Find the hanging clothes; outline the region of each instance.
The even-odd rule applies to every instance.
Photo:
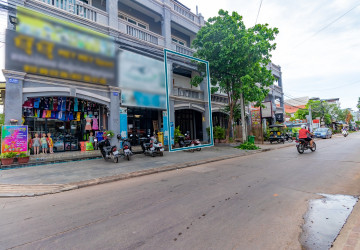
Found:
[[[53,100],[53,109],[54,111],[58,111],[58,97],[54,97]]]
[[[66,97],[62,97],[61,111],[66,111],[67,98]]]
[[[98,130],[99,129],[98,126],[98,122],[97,118],[93,118],[92,120],[93,122],[92,129],[94,130]]]
[[[49,110],[53,110],[53,98],[49,98]]]
[[[74,112],[78,112],[78,98],[74,98]]]
[[[91,122],[92,120],[90,116],[89,116],[87,117],[86,118],[86,123],[85,130],[91,130],[92,129]]]
[[[76,117],[76,121],[81,121],[81,112],[77,112]]]
[[[34,108],[39,108],[40,106],[40,98],[35,98],[34,103]]]

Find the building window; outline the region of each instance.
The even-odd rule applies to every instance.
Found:
[[[141,21],[135,18],[130,16],[130,15],[120,12],[119,13],[119,18],[124,20],[143,29],[149,30],[149,26],[148,24]]]
[[[186,42],[183,40],[177,37],[173,36],[172,37],[172,41],[175,43],[179,44],[183,46],[186,46]]]

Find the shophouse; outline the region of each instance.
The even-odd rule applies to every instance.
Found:
[[[6,124],[10,124],[10,119],[17,120],[20,124],[25,113],[25,123],[33,131],[58,133],[62,131],[74,135],[73,139],[81,140],[90,132],[85,129],[86,123],[82,118],[91,114],[97,121],[99,130],[108,129],[123,135],[133,134],[139,137],[161,130],[163,125],[163,116],[165,109],[162,97],[149,98],[149,92],[144,98],[143,93],[137,95],[142,101],[138,102],[135,95],[126,95],[127,91],[123,84],[124,78],[115,81],[111,78],[107,82],[99,80],[95,81],[86,81],[82,79],[62,78],[56,75],[36,73],[29,66],[26,71],[7,68],[3,71],[6,78],[6,98],[5,102]],[[9,4],[23,7],[76,25],[83,28],[96,32],[98,37],[105,36],[114,42],[116,57],[121,59],[122,55],[129,56],[133,53],[149,60],[154,60],[152,66],[163,62],[164,48],[172,50],[186,55],[192,56],[194,52],[190,47],[198,31],[204,24],[204,17],[197,11],[193,12],[177,0],[20,0],[9,0]],[[170,108],[175,114],[173,121],[176,126],[180,125],[181,132],[189,131],[192,137],[196,137],[203,140],[207,139],[206,128],[202,125],[206,111],[205,90],[200,86],[196,88],[190,85],[191,78],[198,73],[196,66],[183,61],[171,56],[167,62],[170,70]],[[74,104],[93,107],[80,114],[80,121],[74,120],[69,116],[66,121],[54,119],[48,117],[29,111],[34,102],[44,105],[49,101],[59,100],[59,97],[66,102],[72,113]],[[227,103],[227,96],[221,93],[216,93],[211,96],[214,125],[227,126],[226,115],[223,108]],[[13,8],[9,13],[8,30],[16,29],[17,8]],[[120,125],[120,112],[127,115],[125,127]],[[116,66],[122,68],[128,61],[120,60]],[[274,67],[278,75],[281,80],[280,67]],[[147,70],[142,67],[138,67],[138,71],[143,73]],[[144,79],[144,85],[150,82]],[[147,99],[153,100],[148,104]],[[155,90],[154,95],[159,96]]]

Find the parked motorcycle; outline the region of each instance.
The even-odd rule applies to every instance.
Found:
[[[296,140],[296,144],[297,150],[300,154],[303,154],[305,150],[306,150],[310,149],[312,152],[316,151],[316,145],[315,141],[313,141],[313,145],[314,146],[310,147],[310,142],[303,139],[298,139],[300,140]]]
[[[192,147],[201,145],[201,143],[199,139],[194,139],[193,141],[190,137],[189,133],[185,133],[184,136],[179,136],[179,146],[182,147]],[[201,148],[197,148],[195,149],[191,149],[188,151],[194,152],[195,150],[197,151],[201,151]]]
[[[106,137],[105,136],[104,140],[100,141],[98,145],[98,146],[105,161],[106,161],[109,159],[113,160],[115,162],[113,163],[118,163],[119,153],[116,146],[111,146],[109,139]]]
[[[121,135],[117,135],[118,140],[121,141],[122,141],[123,155],[123,157],[127,159],[129,161],[132,154],[133,154],[130,141],[131,141],[132,134],[131,136],[130,134],[130,138],[126,138],[126,139],[121,138]]]
[[[164,149],[162,145],[162,143],[158,142],[155,137],[150,137],[150,135],[149,134],[147,138],[140,138],[142,150],[145,155],[149,155],[153,157],[154,157],[157,155],[163,156],[163,153]]]
[[[293,139],[291,135],[286,133],[284,137],[285,141],[287,141],[291,143],[292,141],[293,143]]]

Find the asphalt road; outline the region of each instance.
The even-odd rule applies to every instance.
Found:
[[[318,140],[316,153],[307,152],[302,155],[297,154],[296,146],[244,157],[232,159],[170,172],[162,173],[51,195],[32,198],[0,198],[0,248],[31,249],[301,249],[299,239],[303,217],[307,210],[308,200],[319,197],[316,193],[360,195],[360,133],[350,134],[347,138],[339,137],[327,140]]]

